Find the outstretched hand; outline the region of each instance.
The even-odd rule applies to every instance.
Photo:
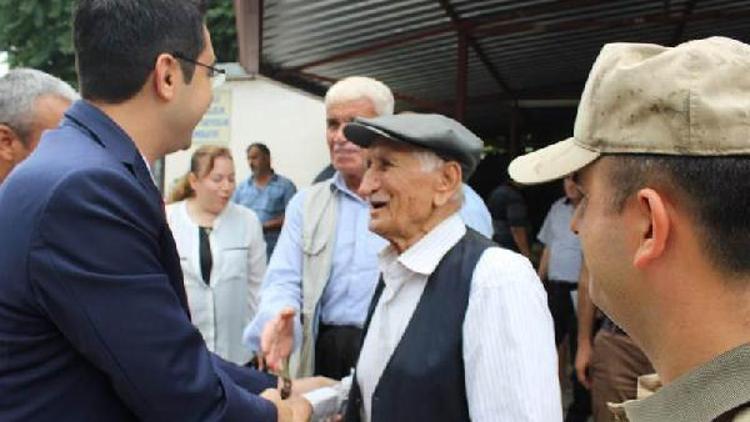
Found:
[[[281,372],[284,368],[284,362],[290,355],[293,347],[294,339],[294,319],[296,312],[292,307],[286,307],[280,311],[276,317],[266,323],[261,335],[261,350],[258,359],[259,368],[262,370],[266,367],[272,371],[277,372]]]

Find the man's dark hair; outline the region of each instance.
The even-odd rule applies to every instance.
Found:
[[[270,151],[268,147],[265,144],[261,143],[251,143],[247,148],[245,153],[249,154],[252,148],[256,148],[264,154],[265,156],[270,158]]]
[[[706,252],[717,267],[728,273],[741,275],[750,273],[750,260],[747,255],[750,248],[750,165],[750,157],[729,156],[724,157],[669,156],[661,155],[612,155],[613,159],[608,180],[614,189],[613,208],[621,213],[628,198],[640,189],[647,186],[675,194],[673,200],[683,204],[696,221]]]
[[[83,98],[111,103],[120,103],[133,97],[143,86],[154,67],[157,57],[163,53],[178,53],[185,58],[193,60],[204,50],[205,43],[203,30],[206,0],[79,0],[74,17],[74,43],[80,91]],[[191,82],[195,65],[184,60],[179,60],[186,82]]]

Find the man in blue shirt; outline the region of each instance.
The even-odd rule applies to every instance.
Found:
[[[332,163],[336,171],[333,177],[298,192],[290,201],[275,253],[271,258],[263,285],[258,313],[244,331],[245,344],[271,367],[278,369],[291,354],[290,367],[293,377],[316,374],[338,379],[348,375],[358,356],[362,326],[379,276],[377,253],[387,245],[385,240],[369,231],[370,206],[357,192],[365,170],[365,151],[349,141],[343,134],[343,126],[357,117],[375,117],[394,113],[394,99],[390,89],[379,81],[364,77],[349,77],[331,86],[325,97],[327,130],[326,135]],[[461,213],[466,223],[486,236],[491,236],[491,218],[485,206],[464,187],[466,198],[472,198],[471,204],[478,202],[481,207],[463,207]],[[478,215],[483,217],[481,222],[474,221]]]
[[[527,233],[528,220],[526,203],[523,197],[516,187],[510,181],[506,180],[492,191],[488,199],[487,204],[492,216],[494,233],[493,240],[501,246],[520,253],[530,259],[531,255]]]
[[[270,151],[266,145],[261,143],[253,143],[247,149],[247,161],[253,174],[238,186],[232,197],[233,202],[253,210],[257,215],[262,224],[266,246],[267,258],[270,259],[284,221],[284,212],[289,201],[296,192],[296,187],[289,179],[276,173],[272,168]]]

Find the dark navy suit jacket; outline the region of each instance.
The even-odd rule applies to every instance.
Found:
[[[200,335],[190,322],[179,259],[165,218],[161,198],[135,145],[122,129],[97,108],[81,100],[70,107],[60,128],[45,134],[37,150],[12,172],[0,189],[0,421],[110,421],[133,420],[172,421],[276,421],[275,406],[253,394],[276,385],[275,378],[227,363],[208,351]]]

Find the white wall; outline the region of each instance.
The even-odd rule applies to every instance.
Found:
[[[272,165],[276,172],[290,178],[299,188],[309,185],[320,170],[330,162],[325,140],[325,110],[322,99],[263,77],[259,76],[252,80],[239,80],[226,82],[227,87],[232,91],[229,147],[233,154],[237,179],[238,183],[250,175],[246,159],[245,149],[251,142],[264,142],[269,147],[272,157]],[[168,191],[173,181],[184,174],[188,170],[190,157],[195,147],[188,150],[167,155],[165,165],[165,186]]]

